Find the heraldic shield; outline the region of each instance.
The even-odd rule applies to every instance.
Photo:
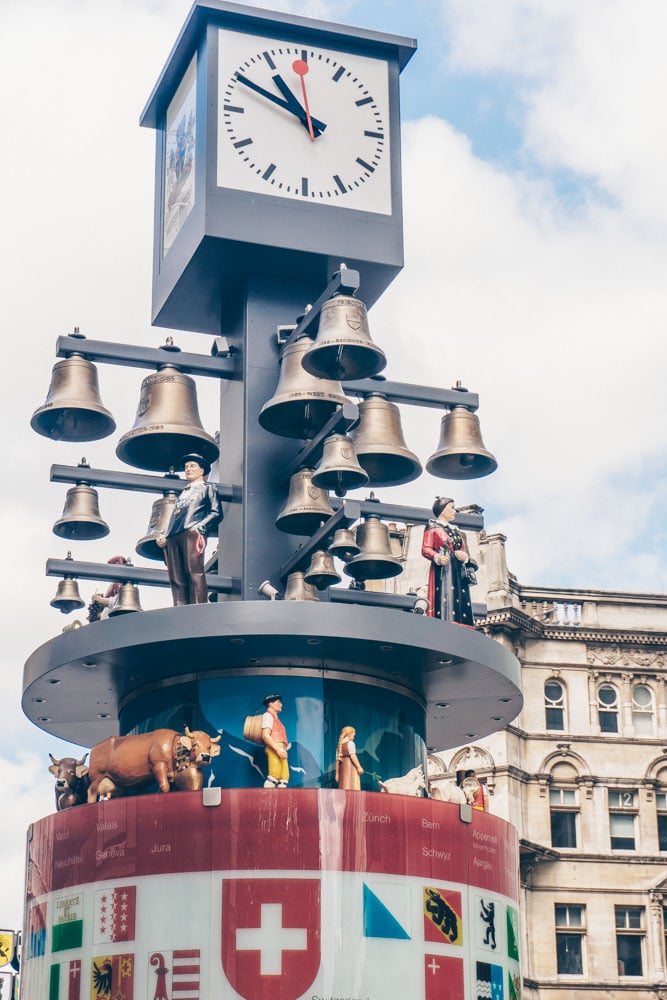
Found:
[[[246,1000],[259,1000],[268,996],[275,1000],[296,1000],[304,994],[314,981],[320,967],[320,937],[321,915],[319,879],[279,878],[243,878],[223,879],[222,894],[222,962],[225,975],[235,990]]]

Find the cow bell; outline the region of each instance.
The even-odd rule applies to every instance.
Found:
[[[80,595],[77,580],[67,576],[59,581],[56,594],[50,602],[50,606],[57,609],[64,614],[68,614],[73,611],[84,607],[84,602]]]
[[[165,491],[164,495],[153,503],[149,522],[146,533],[137,543],[135,547],[136,553],[145,558],[163,561],[163,550],[158,547],[156,540],[159,535],[166,533],[177,496],[176,491]]]
[[[53,524],[53,531],[57,536],[69,539],[82,540],[90,540],[102,538],[109,534],[109,525],[100,517],[98,492],[92,487],[84,484],[78,484],[67,491],[65,504],[62,516]]]
[[[332,516],[333,512],[326,492],[312,483],[313,471],[308,469],[302,469],[292,475],[287,500],[275,522],[279,530],[296,535],[311,535],[320,527],[321,523]]]
[[[422,467],[417,455],[408,449],[402,431],[399,407],[385,398],[381,393],[372,393],[359,404],[360,421],[351,433],[359,463],[367,472],[370,484],[376,486],[385,486],[396,485],[413,481],[422,473]]]
[[[116,601],[109,612],[109,618],[133,612],[143,611],[140,604],[138,587],[134,584],[129,582],[125,582],[121,584]]]
[[[302,361],[304,368],[313,375],[326,378],[347,379],[358,379],[373,376],[386,367],[386,357],[383,351],[372,342],[369,331],[366,305],[352,296],[338,295],[325,302],[320,312],[318,333]]]
[[[388,525],[380,520],[378,516],[369,516],[356,528],[356,540],[361,549],[360,554],[352,558],[344,568],[345,574],[351,576],[357,581],[361,581],[392,578],[403,572],[403,567],[399,559],[392,555],[391,550]]]
[[[361,552],[360,548],[356,541],[354,530],[347,528],[340,528],[335,532],[329,551],[332,555],[346,562]]]
[[[334,564],[333,556],[324,550],[317,550],[313,554],[310,566],[304,576],[305,583],[315,586],[318,590],[322,591],[329,587],[341,581],[341,577],[337,571]]]
[[[264,429],[274,434],[290,438],[308,439],[314,436],[330,418],[337,408],[347,402],[340,382],[324,378],[318,378],[305,371],[301,363],[302,358],[312,342],[305,336],[286,346],[282,351],[279,380],[274,395],[264,405],[259,415],[259,422]]]
[[[462,406],[455,406],[452,410],[445,413],[442,418],[440,439],[438,449],[426,462],[426,470],[435,477],[456,480],[464,480],[481,478],[494,472],[497,468],[497,460],[485,447],[482,438],[477,414]]]
[[[318,601],[319,599],[315,587],[305,582],[304,573],[300,572],[296,572],[288,575],[285,588],[284,601]]]
[[[194,380],[171,365],[165,365],[143,380],[135,422],[132,428],[121,437],[116,449],[117,457],[126,464],[151,471],[166,471],[182,468],[182,456],[193,452],[199,454],[211,464],[219,457],[219,449],[214,439],[203,428],[199,414]]]
[[[352,441],[347,434],[336,433],[327,437],[324,443],[322,458],[319,465],[312,478],[313,484],[324,489],[333,489],[336,495],[340,497],[344,496],[347,490],[356,488],[368,482],[368,475],[358,462]]]
[[[31,428],[41,435],[56,440],[78,442],[98,440],[112,434],[116,427],[114,417],[102,404],[99,391],[97,369],[93,364],[76,353],[54,364],[51,382],[45,403],[34,412],[31,418]]]

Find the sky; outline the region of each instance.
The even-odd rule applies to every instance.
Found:
[[[453,484],[456,502],[484,507],[486,530],[506,534],[509,567],[523,584],[660,593],[667,591],[665,395],[667,299],[667,130],[664,126],[666,4],[661,0],[418,0],[414,5],[392,0],[305,1],[262,5],[414,37],[420,47],[401,77],[406,268],[370,312],[371,333],[388,355],[387,378],[448,387],[459,379],[481,397],[479,413],[485,445],[498,458],[498,472],[485,479]],[[7,812],[0,829],[0,927],[21,925],[25,831],[29,823],[54,809],[48,754],[82,753],[34,728],[20,712],[23,664],[32,650],[58,633],[68,620],[48,606],[58,581],[44,576],[45,560],[66,555],[67,544],[50,532],[64,505],[66,487],[48,482],[51,463],[117,468],[115,437],[88,445],[55,444],[30,431],[30,415],[45,400],[58,336],[79,327],[90,338],[158,347],[169,332],[150,328],[155,134],[137,121],[189,9],[188,0],[4,0],[0,6],[0,79],[4,96],[3,122],[0,328],[6,343],[0,377],[5,470],[18,487],[4,486],[0,508],[4,555],[2,673],[3,732],[0,745]],[[102,562],[116,553],[132,554],[148,523],[152,497],[101,490],[100,509],[113,534],[74,552],[77,558]],[[116,416],[119,434],[132,426],[143,372],[99,366],[103,401]],[[436,412],[410,410],[402,418],[407,442],[425,461],[437,447],[439,428]],[[427,505],[447,487],[425,476],[381,499]],[[198,392],[203,424],[210,433],[217,428],[214,389],[202,379]],[[208,340],[180,330],[173,335],[182,349],[208,353]],[[167,605],[168,591],[141,589],[144,608]],[[97,587],[81,582],[85,600]]]

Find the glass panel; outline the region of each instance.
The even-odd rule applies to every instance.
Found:
[[[555,917],[557,927],[574,927],[579,928],[583,926],[582,914],[583,912],[583,906],[567,904],[555,904]]]
[[[551,811],[551,839],[553,847],[570,848],[576,847],[576,813],[571,812]]]
[[[608,793],[609,808],[627,808],[629,809],[636,808],[636,792],[633,790],[616,790],[610,789]]]
[[[546,706],[546,729],[553,731],[564,731],[564,716],[563,709],[550,707]]]
[[[618,974],[621,976],[643,976],[642,961],[642,935],[628,935],[618,934],[617,940]]]
[[[634,822],[634,816],[630,815],[616,814],[611,813],[610,818],[611,846],[613,850],[635,850]]]
[[[575,790],[565,789],[550,789],[549,794],[549,800],[552,805],[576,805],[576,794]]]
[[[561,703],[563,699],[563,689],[559,682],[551,681],[545,685],[545,695],[548,701],[552,703]]]
[[[635,734],[642,736],[652,736],[654,731],[653,720],[653,714],[650,712],[633,712],[633,723]]]
[[[633,695],[633,699],[636,705],[644,708],[652,706],[652,693],[650,689],[643,685],[639,685],[634,688]]]
[[[615,688],[610,685],[602,685],[598,691],[598,699],[599,703],[608,706],[615,706],[617,703],[617,693]]]
[[[658,826],[659,848],[660,851],[667,851],[667,815],[658,815]]]
[[[557,955],[557,970],[558,974],[569,975],[583,975],[582,950],[582,935],[576,934],[568,934],[556,933]]]
[[[618,733],[618,720],[617,713],[612,712],[598,711],[600,729],[602,733]]]
[[[662,792],[658,792],[656,795],[656,808],[659,810],[667,810],[667,793]]]

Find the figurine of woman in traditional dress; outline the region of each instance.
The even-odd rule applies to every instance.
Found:
[[[430,519],[423,536],[422,555],[431,561],[428,582],[428,593],[429,609],[426,615],[473,627],[473,619],[468,572],[470,567],[476,568],[467,551],[465,537],[460,530],[451,523],[456,515],[454,500],[447,497],[437,497],[432,507],[434,519]]]
[[[361,790],[360,777],[364,772],[357,757],[354,739],[356,732],[355,727],[347,726],[341,730],[338,742],[335,769],[335,779],[339,789],[352,790]]]

